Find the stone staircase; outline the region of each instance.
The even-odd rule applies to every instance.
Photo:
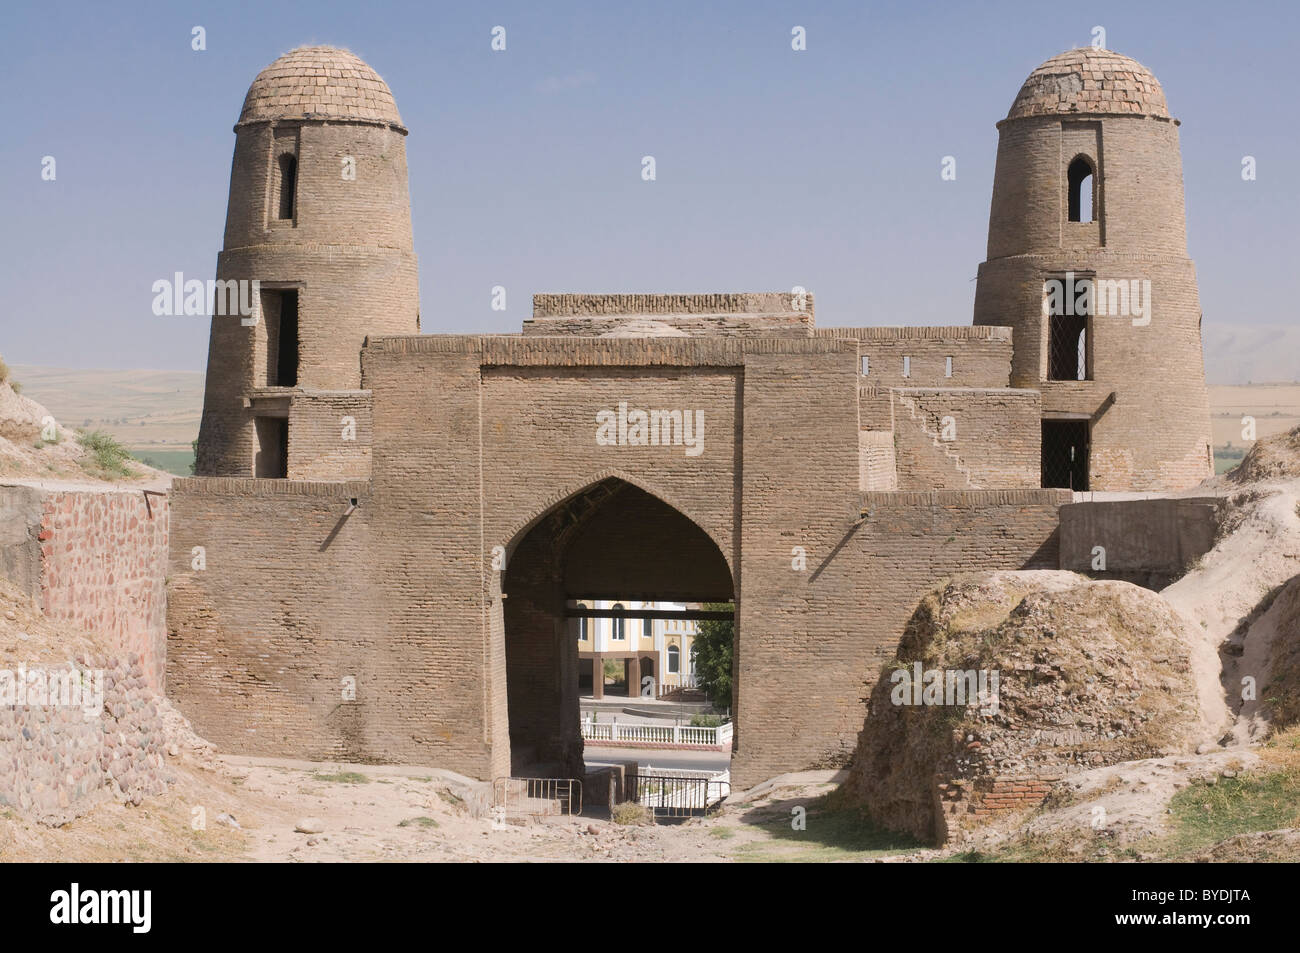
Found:
[[[945,466],[952,469],[958,488],[980,488],[972,479],[970,468],[963,464],[960,456],[953,447],[953,442],[943,440],[938,432],[930,428],[926,412],[921,410],[915,399],[898,389],[892,389],[891,393],[897,403],[906,410],[912,422],[920,432],[924,441],[928,441],[938,455],[946,462]],[[896,415],[895,431],[897,431],[899,422]],[[900,472],[900,485],[905,482]]]

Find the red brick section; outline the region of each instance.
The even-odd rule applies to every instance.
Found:
[[[165,575],[168,551],[168,499],[164,496],[145,497],[141,491],[104,492],[62,491],[46,493],[42,506],[41,544],[43,608],[50,618],[70,623],[103,639],[102,643],[121,650],[124,656],[138,654],[148,686],[160,691],[164,684],[166,623]]]
[[[1043,771],[1031,774],[997,777],[988,782],[957,781],[937,784],[942,823],[946,829],[944,840],[959,840],[976,826],[999,816],[1033,809],[1040,805],[1055,784],[1064,776],[1062,772]]]

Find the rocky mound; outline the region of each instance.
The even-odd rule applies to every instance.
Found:
[[[68,822],[109,797],[138,806],[147,797],[160,794],[176,779],[166,760],[182,758],[209,761],[213,747],[192,732],[188,722],[162,697],[149,688],[138,656],[119,657],[104,651],[95,638],[45,618],[31,598],[6,581],[0,579],[0,804],[51,826]]]
[[[870,698],[868,714],[848,780],[837,793],[839,803],[860,807],[879,825],[941,843],[1004,811],[1035,806],[1064,774],[1105,765],[1193,750],[1208,737],[1191,668],[1191,648],[1185,622],[1154,593],[1123,582],[1094,582],[1072,572],[982,572],[955,577],[925,597],[908,623],[895,660],[884,667]]]
[[[31,442],[40,438],[44,420],[50,416],[48,410],[38,403],[16,392],[11,381],[6,379],[0,382],[0,438],[10,442]]]
[[[1296,576],[1277,591],[1266,609],[1251,627],[1251,636],[1269,642],[1267,673],[1259,693],[1263,715],[1269,722],[1273,731],[1279,731],[1300,723],[1300,576]]]
[[[1246,454],[1240,464],[1226,475],[1227,481],[1240,484],[1300,479],[1300,426],[1288,432],[1259,440]]]

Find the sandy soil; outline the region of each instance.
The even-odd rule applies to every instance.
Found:
[[[485,797],[485,786],[448,772],[412,766],[382,766],[223,757],[207,766],[189,761],[176,769],[181,781],[170,793],[135,809],[111,802],[56,830],[0,813],[0,862],[66,860],[72,861],[441,862],[607,861],[616,862],[722,862],[750,859],[812,859],[824,851],[813,810],[805,839],[791,830],[792,805],[808,805],[833,788],[830,772],[802,776],[708,817],[677,824],[630,826],[591,816],[493,820],[490,813],[475,817],[471,805]],[[320,821],[320,833],[300,833],[294,829],[308,817]]]

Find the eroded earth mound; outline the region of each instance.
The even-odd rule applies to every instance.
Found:
[[[1034,806],[1065,774],[1111,764],[1194,750],[1208,738],[1191,665],[1192,647],[1186,623],[1157,594],[1123,582],[1096,582],[1069,572],[983,572],[954,577],[926,596],[907,625],[895,660],[883,669],[870,698],[868,714],[850,776],[836,797],[860,807],[880,825],[935,842],[947,841],[1005,811]],[[964,700],[956,689],[969,686]]]

